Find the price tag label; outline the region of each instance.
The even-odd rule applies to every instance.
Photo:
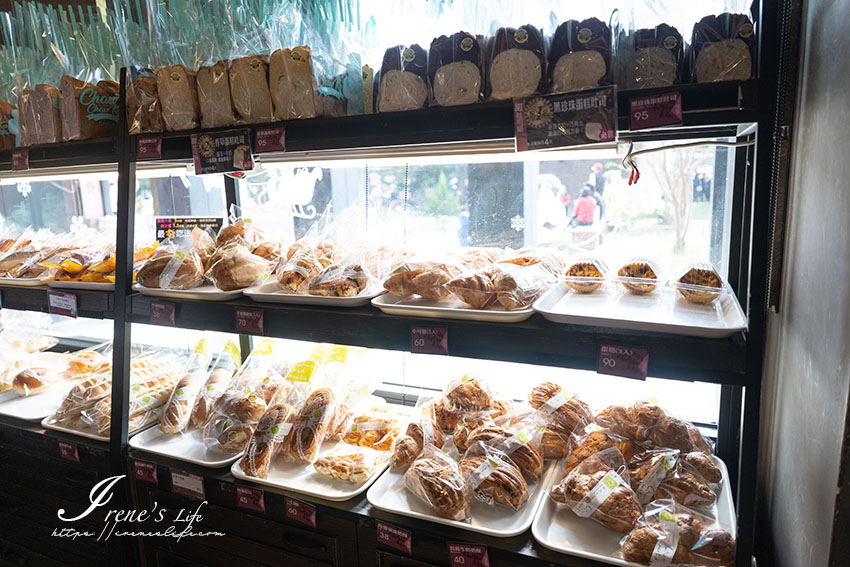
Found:
[[[666,93],[630,98],[630,130],[636,130],[682,124],[682,103],[680,91],[671,91]]]
[[[485,545],[476,545],[460,543],[448,543],[448,547],[451,566],[474,567],[489,567],[490,565],[487,548]]]
[[[54,291],[48,291],[48,305],[50,313],[77,318],[77,297],[73,294]]]
[[[150,322],[153,324],[166,325],[175,326],[175,304],[168,302],[156,300],[152,300],[150,303]]]
[[[513,100],[516,151],[539,150],[548,150],[565,147],[614,142],[616,138],[617,116],[615,87],[611,86],[577,92],[552,94]]]
[[[276,151],[285,151],[285,127],[279,127],[257,129],[255,135],[255,147],[257,153]]]
[[[427,327],[417,326],[411,328],[411,353],[448,355],[448,329],[445,327]]]
[[[203,478],[199,476],[191,474],[171,471],[172,487],[172,492],[193,498],[199,500],[204,500],[205,496],[203,482]]]
[[[313,528],[316,528],[316,509],[313,505],[289,497],[285,497],[286,514],[288,518]]]
[[[263,335],[263,311],[254,309],[236,309],[235,313],[236,321],[236,332],[258,335]]]
[[[377,540],[378,543],[411,555],[412,549],[412,537],[411,532],[383,522],[379,520],[376,522]]]
[[[11,156],[12,160],[11,169],[14,171],[29,170],[29,154],[28,150],[17,150],[13,151]]]
[[[265,513],[264,493],[263,490],[241,486],[237,486],[236,495],[237,493],[237,506],[243,509]]]
[[[162,137],[158,135],[137,136],[137,159],[156,159],[161,158]]]
[[[251,134],[249,128],[191,135],[191,142],[195,172],[196,175],[215,173],[243,172],[252,170],[254,166],[252,157],[251,142]]]
[[[80,462],[79,457],[77,446],[73,444],[62,442],[58,442],[60,458],[70,461],[78,463]]]
[[[147,482],[154,484],[158,484],[157,469],[156,464],[150,462],[134,460],[134,471],[136,480]]]
[[[606,344],[601,344],[598,358],[597,373],[644,380],[647,376],[649,354],[648,350],[640,348]]]

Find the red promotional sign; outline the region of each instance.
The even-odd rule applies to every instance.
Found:
[[[171,475],[172,479],[172,492],[193,498],[199,500],[205,500],[205,495],[203,483],[203,478],[199,476],[187,473],[183,473],[172,471]]]
[[[412,536],[410,532],[378,520],[376,523],[377,539],[377,543],[390,547],[408,554],[412,553]]]
[[[263,490],[241,486],[237,486],[237,506],[241,508],[264,513],[265,511],[264,494]]]
[[[157,159],[161,157],[162,136],[156,135],[148,135],[146,136],[138,136],[137,141],[137,159]]]
[[[680,91],[671,91],[666,93],[630,98],[630,129],[635,130],[682,124],[682,100]]]
[[[28,150],[17,150],[13,151],[11,156],[12,160],[11,168],[13,171],[28,170],[29,168],[29,154]]]
[[[48,305],[50,313],[77,318],[77,298],[74,294],[52,291],[48,291]]]
[[[645,380],[647,376],[649,354],[646,349],[606,344],[601,344],[598,358],[597,373]]]
[[[235,313],[236,319],[236,332],[258,335],[263,335],[263,311],[254,309],[236,309]]]
[[[78,463],[80,462],[79,457],[77,446],[73,444],[62,442],[58,442],[60,457],[66,460]]]
[[[285,497],[286,514],[288,518],[313,528],[316,528],[316,509],[313,505],[289,497]]]
[[[280,127],[257,129],[255,133],[255,149],[256,153],[270,152],[275,151],[285,151],[285,127]]]
[[[168,302],[156,300],[152,300],[150,303],[150,322],[153,324],[166,325],[175,326],[175,304]]]
[[[448,331],[446,327],[411,327],[411,353],[448,355]]]
[[[474,567],[489,567],[490,565],[487,548],[485,545],[476,545],[460,543],[448,543],[448,547],[451,566]]]
[[[158,483],[156,463],[134,460],[134,472],[136,480],[147,482],[154,484]]]

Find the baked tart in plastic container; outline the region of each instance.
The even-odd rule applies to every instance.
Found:
[[[682,271],[680,276],[669,282],[687,302],[695,304],[711,304],[728,291],[722,278],[712,265],[706,262],[693,262]]]
[[[616,276],[612,279],[621,285],[629,293],[637,295],[648,295],[654,293],[657,287],[662,284],[662,276],[661,271],[658,265],[653,259],[647,258],[633,258],[618,269]]]
[[[607,264],[596,258],[585,258],[577,261],[570,266],[566,271],[564,276],[564,280],[567,286],[579,293],[591,293],[599,289],[603,286],[608,269]]]

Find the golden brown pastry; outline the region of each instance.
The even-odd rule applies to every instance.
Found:
[[[662,481],[656,490],[654,500],[667,499],[672,499],[676,502],[688,507],[699,506],[711,506],[715,501],[715,496],[709,487],[702,482],[694,475],[678,469]]]
[[[228,368],[216,368],[210,374],[203,388],[194,405],[190,419],[190,425],[197,427],[204,427],[212,417],[214,408],[217,402],[224,393],[233,376],[233,370]]]
[[[730,567],[734,565],[735,551],[735,540],[728,532],[721,530],[709,530],[696,518],[689,514],[675,513],[678,536],[678,542],[671,563],[677,565],[688,565],[696,567]],[[659,539],[665,534],[655,516],[649,522],[639,524],[625,539],[622,550],[624,560],[641,564],[649,565]]]
[[[75,377],[93,372],[105,364],[108,359],[98,352],[91,350],[83,350],[74,353],[68,363],[67,372]]]
[[[599,452],[612,447],[616,447],[623,456],[626,462],[630,462],[635,455],[642,452],[643,448],[630,439],[617,439],[613,438],[604,430],[590,432],[584,439],[579,446],[574,449],[570,454],[566,466],[565,474],[568,474],[585,460]]]
[[[510,429],[494,425],[483,425],[470,433],[467,440],[468,446],[472,447],[480,443],[487,445],[505,453],[521,472],[528,483],[536,482],[542,476],[543,460],[539,450],[533,442],[522,443],[517,440],[516,433]]]
[[[462,416],[456,425],[453,432],[452,439],[459,452],[464,453],[469,447],[468,438],[471,433],[478,428],[484,425],[495,425],[492,412],[487,411],[482,412],[476,412]]]
[[[217,288],[223,291],[229,291],[247,288],[269,273],[271,266],[268,261],[251,253],[246,247],[238,245],[230,245],[211,266],[206,274],[207,278],[214,282]]]
[[[13,387],[19,395],[24,396],[34,395],[42,392],[48,389],[53,383],[48,378],[49,371],[44,368],[28,368],[16,374],[12,382]]]
[[[277,276],[278,282],[284,287],[284,291],[288,293],[297,293],[306,290],[309,281],[326,267],[329,264],[324,264],[320,258],[311,251],[305,250],[298,250],[294,254],[280,270]]]
[[[252,251],[253,254],[276,264],[279,261],[281,253],[281,247],[279,242],[264,242],[256,246]]]
[[[708,454],[713,454],[713,449],[710,443],[702,434],[697,427],[689,424],[688,429],[692,444],[697,451]]]
[[[392,415],[383,415],[376,413],[369,413],[355,416],[348,431],[343,437],[343,441],[351,445],[366,447],[381,451],[390,451],[400,433],[398,421]]]
[[[491,395],[488,387],[479,379],[465,374],[454,386],[450,384],[445,395],[445,404],[447,409],[453,412],[463,412],[480,411],[488,409],[491,403]]]
[[[312,295],[338,297],[355,297],[365,290],[369,282],[370,277],[363,267],[357,263],[345,266],[338,264],[332,264],[311,279],[308,285],[308,293]]]
[[[681,285],[677,286],[677,290],[688,302],[696,304],[705,304],[710,303],[719,297],[723,286],[721,276],[709,265],[699,265],[701,266],[691,268],[677,280]]]
[[[571,288],[580,293],[590,293],[600,288],[604,280],[604,274],[598,261],[580,261],[569,267],[566,272],[566,282]]]
[[[460,461],[459,466],[461,473],[472,488],[473,493],[482,501],[492,504],[497,504],[517,510],[525,504],[529,496],[527,484],[518,468],[506,459],[496,459],[482,455],[466,457]],[[490,466],[490,462],[497,462],[497,466]]]
[[[232,392],[225,395],[219,402],[220,413],[232,419],[240,421],[257,423],[265,412],[267,407],[264,398],[253,393],[249,394],[242,392]]]
[[[216,238],[215,244],[217,248],[221,248],[232,242],[236,242],[253,248],[262,242],[263,238],[263,233],[255,226],[252,223],[239,220],[232,224],[221,228]]]
[[[593,414],[591,408],[584,402],[577,397],[565,395],[560,385],[550,382],[544,382],[534,387],[529,394],[528,401],[531,407],[549,416],[556,425],[556,430],[570,434],[588,425],[593,422]]]
[[[410,464],[422,453],[426,446],[426,443],[433,445],[439,449],[443,446],[444,440],[443,436],[439,428],[429,419],[425,419],[419,422],[411,422],[408,426],[405,435],[398,438],[394,446],[392,455],[390,461],[391,466],[394,468],[404,467]]]
[[[154,256],[140,268],[135,281],[142,286],[150,288],[189,289],[201,284],[203,280],[202,264],[197,254],[193,252],[178,251],[174,253],[161,253]]]
[[[654,292],[659,282],[658,270],[652,261],[643,259],[635,259],[621,267],[618,272],[618,277],[625,278],[619,281],[630,292],[635,294],[642,295],[649,294]]]
[[[658,423],[655,427],[648,430],[648,436],[649,441],[659,448],[670,448],[678,450],[681,452],[689,452],[695,449],[691,440],[690,434],[687,424],[681,420],[671,417],[665,415]]]
[[[270,407],[260,419],[247,447],[246,451],[240,462],[240,468],[246,475],[258,478],[266,478],[271,461],[283,444],[291,429],[294,410],[290,405],[283,403]]]
[[[406,488],[429,505],[444,518],[461,521],[469,516],[471,501],[471,494],[460,472],[457,464],[449,457],[441,451],[435,449],[425,453],[414,461],[404,476],[404,483]]]
[[[311,393],[305,401],[298,416],[294,421],[292,431],[287,440],[287,452],[294,460],[312,463],[316,460],[319,449],[333,421],[335,413],[335,395],[332,389],[326,388],[319,388]]]
[[[197,394],[204,380],[204,375],[199,372],[188,372],[182,375],[180,380],[176,385],[160,419],[160,430],[167,434],[175,434],[181,432],[188,424]]]
[[[347,482],[354,483],[361,483],[366,481],[374,471],[374,461],[369,461],[363,453],[354,453],[352,454],[337,456],[327,456],[317,459],[313,464],[314,468],[319,474]]]
[[[680,454],[679,457],[680,461],[691,467],[701,476],[707,481],[711,483],[719,483],[723,480],[721,471],[714,463],[708,455],[698,451],[688,453]]]
[[[484,309],[495,303],[497,297],[496,290],[492,279],[486,272],[476,272],[455,278],[446,283],[446,288],[462,301],[474,309]]]
[[[641,442],[648,441],[648,432],[655,428],[662,419],[666,417],[666,413],[657,405],[639,401],[629,406],[610,406],[601,411],[596,417],[596,423],[617,435]]]
[[[437,262],[412,262],[405,264],[395,270],[384,282],[384,288],[391,293],[403,297],[418,295],[425,299],[438,299],[449,294],[445,285],[455,277],[459,275],[461,271],[459,265]]]
[[[438,428],[444,432],[450,432],[454,430],[460,418],[459,414],[448,409],[447,408],[445,398],[440,398],[433,403],[433,407],[435,419]]]

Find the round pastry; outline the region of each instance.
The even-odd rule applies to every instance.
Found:
[[[598,289],[602,286],[604,275],[598,263],[594,261],[581,261],[570,266],[566,272],[566,283],[574,290],[581,293],[590,293]]]
[[[189,289],[198,285],[203,281],[202,263],[196,253],[192,252],[185,254],[181,262],[175,254],[164,253],[152,258],[141,267],[136,277],[136,282],[144,287],[155,288],[165,287],[171,289]],[[169,281],[161,281],[161,276],[166,267],[172,262],[178,263],[175,272]]]
[[[509,429],[493,425],[483,425],[469,434],[467,441],[469,448],[481,443],[505,452],[521,472],[528,483],[536,482],[541,477],[543,468],[543,458],[539,451],[530,443],[520,444],[511,441],[515,438],[515,433]]]
[[[517,510],[525,504],[529,496],[527,484],[518,468],[509,462],[501,460],[497,466],[473,489],[473,493],[484,502],[499,504]],[[488,456],[471,456],[460,461],[459,466],[461,472],[467,480],[475,479],[472,484],[478,481],[475,477],[484,474],[488,466]]]
[[[619,280],[625,288],[632,293],[640,295],[644,295],[653,293],[658,283],[659,277],[651,262],[644,260],[633,260],[620,268],[617,275],[622,278],[628,278]]]
[[[227,398],[222,400],[221,413],[230,418],[245,422],[258,422],[265,412],[267,407],[264,398],[256,394],[245,394],[241,393],[231,394]]]
[[[677,289],[684,299],[691,303],[698,304],[705,304],[710,303],[716,299],[720,294],[722,289],[722,279],[716,271],[709,267],[694,267],[689,270],[677,280],[681,284]],[[713,288],[718,291],[712,291]]]
[[[231,291],[249,287],[263,276],[268,273],[271,267],[268,261],[253,254],[247,248],[240,246],[228,248],[217,261],[210,266],[206,276],[215,283],[217,288],[223,291]]]

